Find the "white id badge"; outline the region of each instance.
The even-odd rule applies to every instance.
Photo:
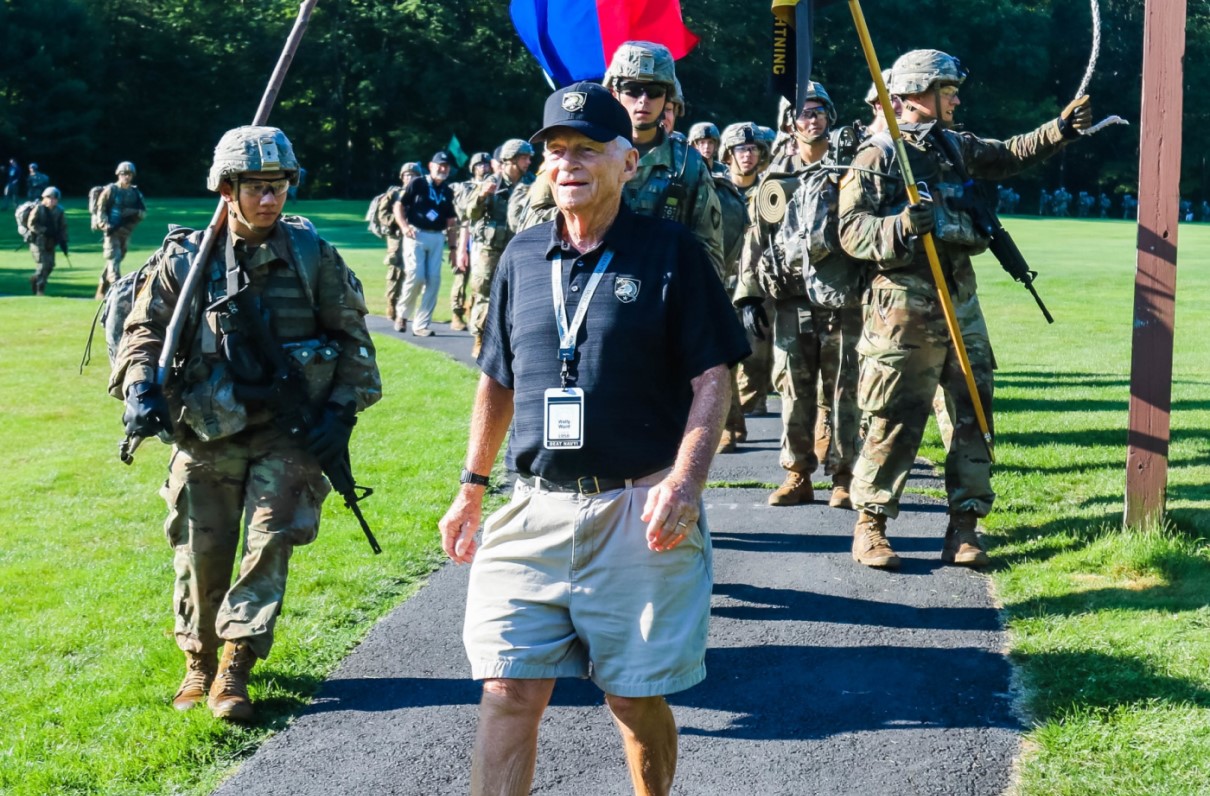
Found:
[[[434,209],[430,209],[426,214],[426,218],[431,222],[438,220],[438,212]]]
[[[544,445],[546,449],[578,449],[583,447],[584,392],[581,388],[571,387],[567,388],[551,388],[546,390],[544,396]]]

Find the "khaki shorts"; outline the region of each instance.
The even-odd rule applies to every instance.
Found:
[[[594,496],[543,491],[517,482],[510,503],[487,519],[471,570],[463,637],[474,678],[544,679],[562,677],[589,677],[607,694],[631,698],[663,695],[686,689],[705,679],[705,656],[712,584],[711,549],[704,513],[683,542],[671,551],[655,553],[646,546],[646,524],[640,519],[650,486],[632,486]]]

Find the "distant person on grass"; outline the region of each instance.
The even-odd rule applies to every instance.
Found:
[[[136,174],[135,164],[125,161],[118,164],[115,172],[116,182],[107,185],[101,194],[98,202],[101,227],[104,235],[103,252],[106,266],[99,283],[96,298],[103,298],[108,289],[120,279],[122,262],[128,250],[129,240],[135,228],[146,217],[146,208],[143,193],[133,184]]]
[[[709,535],[701,495],[729,400],[729,368],[749,353],[742,331],[703,245],[681,224],[638,215],[622,202],[623,185],[638,171],[629,118],[623,106],[600,84],[580,82],[554,93],[546,101],[543,128],[530,139],[542,143],[559,215],[514,237],[498,263],[479,361],[481,369],[461,490],[440,524],[443,548],[458,563],[472,563],[463,635],[474,678],[485,680],[472,759],[472,795],[528,794],[535,766],[539,723],[558,677],[591,677],[603,691],[620,733],[636,794],[669,794],[676,766],[678,730],[664,696],[702,681],[712,578]],[[507,466],[519,474],[509,504],[486,520],[481,543],[476,543],[488,473],[511,424]]]
[[[404,269],[405,275],[401,298],[396,305],[395,330],[406,331],[408,315],[414,318],[412,335],[423,337],[431,336],[433,332],[429,327],[440,287],[444,249],[447,244],[451,253],[456,251],[458,237],[457,220],[453,193],[448,183],[452,160],[446,152],[439,151],[430,159],[428,176],[412,180],[396,204],[396,216],[403,234]]]
[[[19,201],[19,193],[20,167],[18,161],[14,158],[10,158],[7,167],[5,184],[4,189],[4,195],[6,207],[10,209],[15,208]]]
[[[367,311],[360,283],[332,245],[321,239],[307,219],[281,215],[299,168],[289,139],[277,128],[248,126],[226,132],[216,147],[207,186],[221,195],[228,221],[212,251],[167,391],[155,379],[167,328],[203,232],[174,228],[150,260],[151,270],[132,307],[110,379],[110,394],[126,402],[123,418],[128,435],[163,437],[174,444],[162,494],[170,509],[164,530],[173,549],[175,637],[187,660],[186,674],[171,704],[184,711],[205,700],[215,717],[240,722],[255,718],[247,687],[253,664],[269,655],[284,597],[292,552],[317,538],[322,503],[330,488],[320,466],[346,454],[356,414],[382,397],[374,346],[363,319]],[[307,429],[296,425],[301,412],[284,411],[274,388],[285,376],[277,370],[283,357],[297,388],[289,392],[318,419]],[[228,300],[238,295],[242,309],[232,310]]]
[[[64,212],[59,205],[61,194],[57,187],[49,186],[42,190],[40,201],[29,213],[28,225],[32,236],[29,240],[30,252],[35,264],[35,273],[30,277],[31,293],[40,296],[45,295],[48,279],[55,266],[55,251],[56,245],[66,256],[68,252],[68,230]]]

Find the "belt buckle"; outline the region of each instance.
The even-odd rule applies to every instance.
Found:
[[[601,489],[597,477],[579,477],[576,482],[577,490],[581,495],[588,496],[594,496],[601,493]],[[593,491],[588,491],[584,485],[584,481],[591,479]]]

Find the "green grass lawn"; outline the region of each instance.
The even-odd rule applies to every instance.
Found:
[[[300,550],[273,656],[258,667],[252,686],[267,720],[252,730],[227,727],[200,710],[179,716],[166,704],[180,677],[181,659],[170,637],[170,552],[160,530],[165,507],[155,492],[163,476],[167,448],[147,444],[131,469],[117,462],[121,406],[104,395],[105,366],[96,360],[81,376],[75,372],[95,303],[71,299],[91,296],[101,265],[99,240],[87,228],[81,201],[70,198],[74,269],[59,264],[46,299],[27,298],[30,258],[18,251],[11,223],[0,224],[0,296],[0,394],[0,430],[7,459],[0,491],[0,622],[8,654],[0,658],[0,793],[203,794],[267,735],[299,711],[324,677],[376,619],[407,596],[439,560],[435,529],[461,461],[474,377],[452,362],[392,340],[379,340],[386,398],[358,426],[354,460],[362,480],[379,489],[365,509],[387,552],[373,558],[351,516],[333,501],[316,544]],[[1047,327],[1029,295],[986,256],[980,259],[981,293],[997,356],[997,508],[986,524],[996,563],[990,575],[1011,632],[1011,654],[1022,675],[1022,708],[1029,723],[1018,788],[1021,794],[1198,794],[1210,792],[1210,561],[1204,540],[1210,524],[1210,354],[1200,342],[1210,277],[1201,266],[1210,251],[1210,227],[1182,225],[1168,527],[1157,531],[1121,530],[1136,228],[1123,222],[1009,219],[1007,224],[1040,277],[1038,287],[1058,322]],[[362,277],[375,313],[383,308],[382,244],[365,232],[362,201],[297,203],[292,208],[312,218]],[[213,205],[200,199],[152,202],[150,219],[136,233],[128,268],[142,261],[163,236],[165,222],[205,224]],[[936,435],[930,432],[924,454],[942,459]]]

